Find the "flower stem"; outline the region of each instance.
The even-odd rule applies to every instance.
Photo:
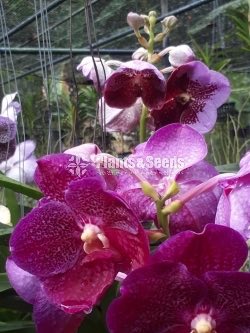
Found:
[[[143,105],[141,114],[140,123],[140,127],[139,131],[140,137],[140,143],[144,143],[142,142],[146,141],[146,129],[148,114],[148,110],[146,106],[144,105]]]

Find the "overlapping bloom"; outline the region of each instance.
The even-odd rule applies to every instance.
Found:
[[[14,154],[7,161],[3,161],[0,165],[0,170],[4,173],[9,177],[15,180],[28,183],[32,183],[34,175],[36,166],[37,166],[36,162],[36,158],[34,152],[36,146],[34,141],[30,140],[27,140],[17,145]]]
[[[88,79],[92,81],[96,90],[98,91],[103,88],[105,81],[111,74],[113,71],[106,63],[104,59],[98,58],[94,58],[94,59],[90,56],[83,58],[81,62],[77,67],[77,71],[82,71],[83,76]]]
[[[250,273],[237,272],[244,263],[248,254],[247,246],[240,234],[229,228],[212,224],[208,224],[202,233],[198,234],[188,231],[183,232],[171,238],[160,246],[152,256],[150,264],[131,273],[124,281],[121,287],[121,296],[112,303],[107,314],[107,324],[111,333],[160,333],[164,332],[173,333],[177,332],[184,333],[228,333],[249,332],[250,316],[249,296],[250,292]]]
[[[215,168],[203,160],[207,153],[207,147],[203,136],[187,125],[175,124],[171,124],[160,129],[153,134],[146,143],[140,145],[135,149],[135,153],[128,157],[127,164],[134,167],[150,184],[154,186],[157,192],[162,196],[167,191],[173,179],[180,185],[180,194],[172,199],[178,198],[183,193],[217,174]],[[198,232],[202,230],[205,224],[214,222],[219,195],[217,188],[215,191],[204,194],[190,201],[177,213],[170,215],[170,229],[172,235],[183,230],[190,229]],[[129,204],[136,213],[141,221],[156,219],[156,209],[155,204],[152,199],[145,196],[141,188],[140,181],[132,176],[131,173],[121,170],[117,176],[117,185],[116,190]]]
[[[10,239],[11,258],[18,267],[39,279],[47,299],[52,303],[69,313],[90,312],[92,308],[100,299],[119,271],[127,272],[144,264],[148,256],[148,243],[144,232],[135,215],[122,199],[115,193],[106,189],[106,183],[91,164],[72,155],[64,154],[47,155],[38,161],[38,167],[35,174],[35,180],[45,195],[37,207],[35,208],[18,223]],[[81,173],[76,172],[78,167],[83,168]],[[72,156],[75,158],[75,167],[73,163]]]
[[[39,279],[35,276],[23,270],[15,264],[13,260],[9,258],[6,264],[6,269],[10,283],[21,298],[22,298],[27,302],[33,305],[33,319],[35,323],[37,333],[46,333],[50,332],[65,333],[76,333],[84,316],[82,313],[71,314],[67,313],[55,305],[50,302],[43,291],[42,285]]]
[[[141,97],[144,104],[149,108],[158,107],[162,102],[165,95],[165,87],[166,85],[164,75],[154,66],[144,61],[137,60],[133,60],[123,64],[115,71],[112,74],[107,80],[104,87],[104,97],[105,101],[110,107],[123,109],[130,107],[136,102],[137,98]]]
[[[242,159],[240,163],[240,169],[237,174],[233,177],[228,177],[228,179],[224,179],[221,183],[223,190],[218,206],[215,223],[228,226],[240,232],[246,239],[250,239],[250,160],[250,156],[249,151]]]
[[[18,114],[21,110],[20,104],[14,100],[17,93],[12,93],[14,94],[9,94],[4,97],[2,101],[1,109],[0,122],[0,162],[1,162],[9,158],[14,153],[15,149],[15,138],[17,129],[16,124]]]
[[[156,129],[168,124],[178,122],[188,124],[200,132],[205,133],[209,131],[214,127],[217,117],[217,109],[228,99],[230,92],[230,84],[226,77],[218,72],[211,70],[200,61],[193,61],[180,66],[174,70],[167,82],[165,102],[163,106],[152,110],[151,115],[154,119]]]

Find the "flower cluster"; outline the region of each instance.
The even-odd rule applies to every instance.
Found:
[[[33,305],[33,316],[38,333],[56,332],[61,333],[76,333],[81,323],[104,298],[106,292],[115,280],[121,282],[118,295],[114,297],[105,314],[108,332],[113,333],[248,333],[250,328],[250,273],[245,270],[248,264],[248,247],[246,241],[250,239],[250,157],[249,152],[241,159],[239,172],[230,174],[219,174],[214,166],[206,162],[207,146],[203,135],[215,126],[218,108],[229,98],[230,86],[226,77],[212,70],[195,58],[194,52],[186,44],[167,48],[158,53],[154,52],[154,43],[162,41],[176,25],[176,18],[170,17],[162,20],[162,31],[155,36],[156,12],[150,12],[148,16],[129,12],[127,19],[141,46],[133,55],[133,60],[123,63],[98,59],[84,58],[78,68],[103,96],[99,102],[99,119],[101,125],[111,131],[130,131],[139,125],[141,142],[126,160],[121,160],[100,150],[95,144],[85,144],[71,148],[62,153],[48,155],[38,159],[34,179],[44,196],[31,211],[19,221],[10,238],[10,255],[6,267],[10,282],[15,290],[24,300]],[[27,141],[27,149],[22,158],[23,165],[34,162],[32,141]],[[9,175],[15,174],[16,153],[7,163]],[[156,67],[167,53],[171,67],[160,69]],[[148,39],[139,32],[143,26]],[[147,138],[148,129],[154,132]],[[171,73],[166,79],[165,73]]]

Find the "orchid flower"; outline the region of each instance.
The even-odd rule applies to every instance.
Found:
[[[36,162],[36,158],[34,152],[36,146],[33,140],[27,140],[17,145],[14,154],[7,161],[3,161],[0,165],[0,170],[4,173],[9,177],[20,182],[29,183],[33,182],[34,173],[37,165]]]
[[[20,103],[13,101],[17,93],[12,93],[14,94],[9,94],[4,97],[2,101],[1,107],[0,124],[0,162],[5,160],[12,156],[15,150],[15,138],[17,129],[16,124],[18,114],[21,110]]]
[[[110,76],[113,71],[106,63],[104,59],[98,58],[94,58],[94,59],[90,56],[83,58],[81,62],[77,67],[77,71],[82,71],[83,76],[88,79],[92,81],[96,90],[98,91],[103,88],[106,79]],[[97,74],[96,72],[97,69]],[[100,83],[100,88],[99,86]]]
[[[249,332],[250,316],[249,296],[250,292],[250,273],[237,272],[246,260],[248,253],[247,246],[240,234],[230,228],[212,224],[208,224],[202,233],[198,234],[190,231],[185,231],[164,242],[153,255],[149,264],[132,272],[123,282],[120,290],[122,295],[112,302],[107,313],[107,323],[110,333],[160,333],[164,332],[173,333],[228,333]]]
[[[137,98],[141,97],[144,104],[149,108],[158,107],[163,100],[165,95],[165,85],[166,87],[165,79],[162,73],[153,65],[144,61],[137,60],[133,60],[122,64],[116,71],[115,70],[107,80],[104,87],[104,97],[105,101],[110,107],[124,109],[132,106],[136,102]]]
[[[67,313],[49,301],[44,292],[39,278],[23,270],[15,264],[15,263],[10,257],[6,264],[6,269],[10,283],[20,297],[24,299],[28,303],[33,304],[33,319],[35,323],[37,333],[46,333],[54,331],[58,333],[76,333],[84,316],[82,313],[71,314]]]
[[[217,210],[215,223],[228,226],[236,230],[242,234],[246,239],[250,239],[250,160],[250,156],[249,151],[242,159],[240,162],[240,169],[237,174],[233,177],[229,177],[228,179],[224,179],[221,183],[223,190],[218,206]]]
[[[138,173],[142,175],[155,189],[163,197],[170,187],[173,181],[177,181],[181,192],[170,200],[174,200],[191,188],[218,174],[214,167],[203,160],[207,153],[207,147],[203,136],[187,125],[175,124],[171,124],[160,129],[151,136],[147,142],[136,147],[135,152],[126,159],[126,164],[137,169]],[[212,192],[210,192],[191,200],[178,212],[170,215],[170,233],[174,234],[183,230],[190,229],[198,232],[202,230],[205,224],[214,222],[220,191],[216,189]],[[117,177],[117,184],[116,191],[130,206],[134,210],[141,221],[156,219],[156,206],[154,201],[143,193],[141,182],[125,170],[120,170]]]
[[[156,129],[168,124],[178,122],[188,124],[197,130],[202,133],[207,133],[214,127],[217,117],[217,110],[221,105],[227,101],[230,93],[230,85],[228,79],[218,72],[211,70],[200,61],[192,61],[178,67],[178,68],[173,71],[167,82],[165,102],[161,108],[156,108],[151,110],[151,116],[153,117]]]
[[[98,303],[107,289],[111,285],[119,271],[126,273],[143,265],[147,260],[149,251],[147,239],[145,233],[133,212],[116,193],[108,190],[103,179],[91,164],[73,155],[63,154],[54,154],[45,157],[37,161],[38,166],[35,173],[35,181],[45,195],[38,205],[17,224],[10,240],[11,257],[15,264],[23,270],[35,276],[40,282],[44,293],[49,302],[71,314],[80,312],[89,313],[94,305]],[[82,168],[85,172],[77,172],[78,167]]]

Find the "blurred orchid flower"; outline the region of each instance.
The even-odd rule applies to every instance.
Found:
[[[92,81],[93,81],[94,86],[97,91],[102,90],[103,87],[106,80],[111,74],[114,71],[107,65],[105,60],[100,58],[94,58],[94,59],[90,56],[86,57],[84,57],[81,62],[77,67],[77,71],[82,71],[83,76],[88,79]],[[99,78],[99,83],[98,81]],[[99,86],[100,83],[100,88]]]
[[[4,173],[9,177],[15,180],[26,183],[32,183],[34,175],[37,164],[36,163],[36,158],[34,152],[36,145],[34,141],[30,140],[27,140],[17,145],[14,154],[6,161],[0,162],[0,170]]]
[[[11,94],[6,95],[2,100],[1,108],[0,121],[0,162],[5,160],[12,156],[15,150],[15,139],[17,128],[16,124],[17,120],[17,116],[21,109],[20,104],[14,100],[17,94],[16,92]]]
[[[125,133],[134,130],[139,123],[141,114],[142,104],[141,98],[138,98],[136,102],[132,106],[124,108],[112,108],[106,104],[103,97],[99,102],[99,122],[103,128],[104,123],[106,131],[110,132],[114,132],[119,131]]]
[[[7,117],[8,118],[14,122],[18,121],[17,120],[17,116],[21,111],[21,106],[19,102],[15,101],[14,100],[17,94],[17,92],[14,93],[5,95],[3,99],[2,98],[1,112],[1,116]]]

